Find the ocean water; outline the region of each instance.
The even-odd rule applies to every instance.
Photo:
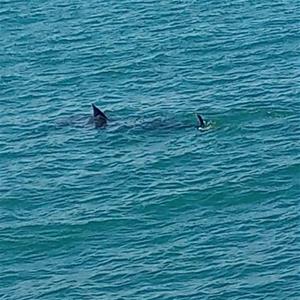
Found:
[[[164,299],[275,299],[300,300],[300,34],[300,2],[295,0],[180,1],[54,0],[0,0],[0,299]],[[108,127],[97,130],[87,122],[91,113],[91,103],[98,105],[109,117]],[[211,126],[207,131],[198,131],[194,112],[199,112]]]

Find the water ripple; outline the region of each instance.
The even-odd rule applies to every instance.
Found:
[[[3,299],[126,299],[299,299],[299,150],[300,119],[299,92],[299,3],[295,1],[244,2],[200,1],[72,1],[3,1],[0,8],[2,36],[0,43],[0,234],[1,294]],[[92,103],[96,103],[110,117],[108,127],[98,131],[88,122]],[[212,127],[206,131],[198,131],[194,112],[199,112]]]

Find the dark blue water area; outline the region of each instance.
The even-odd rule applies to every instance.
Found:
[[[300,38],[299,33],[300,1],[191,1],[81,1],[1,0],[0,6],[0,299],[6,299],[233,299],[300,299],[300,206]],[[97,129],[90,121],[93,103],[103,110],[109,119],[106,127]],[[196,115],[198,111],[207,123],[206,129],[199,130]]]

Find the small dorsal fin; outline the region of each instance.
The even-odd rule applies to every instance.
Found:
[[[108,120],[108,119],[104,113],[98,108],[93,104],[92,103],[93,110],[93,114],[94,118],[100,118],[106,121]]]
[[[203,119],[200,114],[196,113],[196,114],[198,121],[200,127],[203,128],[205,127],[205,123]]]

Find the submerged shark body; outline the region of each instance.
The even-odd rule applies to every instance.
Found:
[[[93,113],[93,114],[91,118],[90,119],[89,123],[93,123],[95,126],[95,128],[101,128],[106,127],[107,124],[109,120],[105,114],[97,107],[93,104],[92,103]],[[209,128],[208,124],[204,121],[200,114],[196,113],[197,123],[198,121],[197,128],[200,130],[205,130]]]

